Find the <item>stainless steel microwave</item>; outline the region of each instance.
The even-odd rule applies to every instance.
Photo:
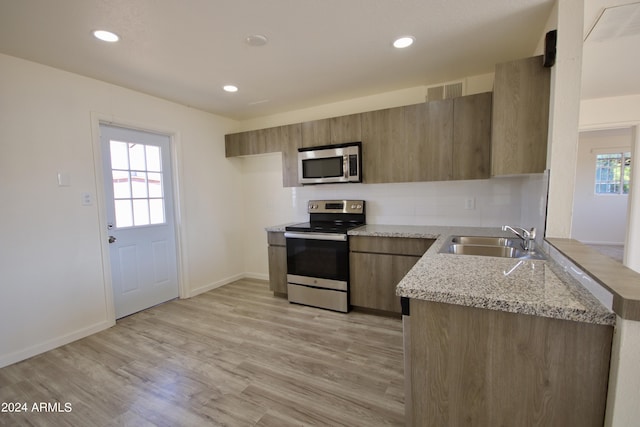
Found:
[[[362,171],[361,142],[353,142],[349,143],[312,147],[298,148],[298,174],[300,184],[306,184],[342,183],[355,182],[362,182]]]

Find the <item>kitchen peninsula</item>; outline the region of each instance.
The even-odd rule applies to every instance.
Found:
[[[421,420],[422,425],[459,425],[472,420],[482,425],[603,425],[612,337],[615,314],[606,308],[552,260],[537,260],[458,255],[439,252],[449,235],[513,237],[499,229],[467,227],[428,227],[369,225],[352,231],[352,235],[436,238],[435,242],[397,286],[397,295],[409,299],[408,310],[403,317],[405,340],[405,401],[408,425],[414,420]]]

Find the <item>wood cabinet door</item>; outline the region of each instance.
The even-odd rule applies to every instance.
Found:
[[[395,287],[421,257],[384,254],[363,253],[351,252],[350,257],[350,303],[355,306],[397,313],[401,313],[400,297],[395,296]]]
[[[246,155],[250,154],[250,141],[252,137],[252,132],[238,132],[240,133],[229,134],[225,135],[225,157],[234,157]]]
[[[408,165],[411,155],[406,138],[404,116],[404,107],[393,108],[362,113],[362,140],[363,172],[364,182],[372,183],[405,182],[409,180]]]
[[[283,232],[268,232],[268,244],[269,284],[270,288],[274,293],[285,294],[287,293],[287,264],[286,241]]]
[[[541,56],[520,60],[496,65],[493,99],[491,173],[494,176],[545,172],[546,166],[549,113],[550,81],[550,69],[543,67]]]
[[[448,180],[452,178],[453,132],[453,100],[442,100],[408,106],[404,107],[406,135],[409,155],[408,164],[409,181],[433,181]]]
[[[491,108],[492,94],[488,92],[474,95],[459,97],[454,99],[453,169],[453,180],[486,179],[490,178],[491,152]]]
[[[330,129],[331,123],[329,119],[323,119],[319,120],[309,121],[301,123],[301,129],[302,135],[301,139],[302,147],[312,147],[322,145],[326,145],[330,143]]]
[[[329,119],[330,123],[330,144],[338,144],[352,142],[358,142],[362,140],[361,123],[361,114],[353,114],[349,115],[336,117]]]
[[[298,148],[302,146],[302,124],[292,124],[294,125],[281,126],[280,135],[282,141],[280,145],[282,153],[282,162],[283,184],[284,187],[296,187],[300,186],[298,175]]]
[[[312,147],[333,144],[362,141],[361,126],[361,114],[354,114],[352,115],[342,116],[325,119],[310,121],[302,123],[302,147]]]

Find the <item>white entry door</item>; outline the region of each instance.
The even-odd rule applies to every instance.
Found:
[[[112,281],[116,319],[178,297],[177,261],[169,136],[101,124],[100,129],[105,188]]]

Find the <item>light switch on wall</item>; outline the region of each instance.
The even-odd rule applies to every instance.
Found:
[[[81,204],[84,206],[91,206],[93,203],[93,197],[91,193],[87,192],[83,192],[82,194],[81,192]]]
[[[57,175],[57,180],[58,186],[69,186],[70,184],[70,176],[68,173],[64,172],[58,172]]]

